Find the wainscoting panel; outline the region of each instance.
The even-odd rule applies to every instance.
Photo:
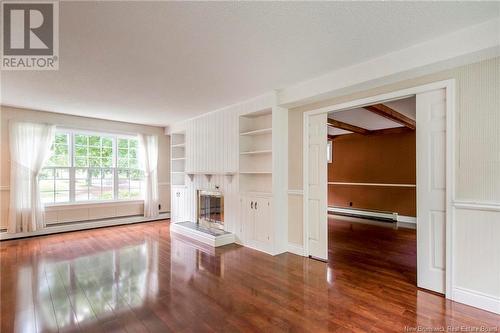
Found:
[[[472,205],[467,209],[462,203],[461,208],[455,207],[454,213],[455,217],[453,239],[453,251],[454,255],[453,270],[453,296],[458,301],[495,312],[500,314],[500,204],[491,205],[491,210],[478,209]],[[495,205],[499,210],[493,210]]]

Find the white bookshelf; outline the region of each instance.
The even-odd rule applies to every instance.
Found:
[[[180,185],[185,185],[185,175],[186,177],[185,168],[186,153],[185,148],[185,133],[172,133],[171,136],[171,183],[173,186]]]
[[[272,109],[267,109],[262,111],[246,114],[239,117],[239,156],[240,192],[247,192],[272,193],[272,129]]]

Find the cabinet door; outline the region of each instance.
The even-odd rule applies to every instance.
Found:
[[[255,230],[254,203],[255,202],[254,198],[248,197],[242,197],[241,204],[241,216],[242,230],[243,238],[245,242],[252,242],[255,238]]]
[[[180,222],[185,218],[184,214],[185,200],[185,190],[182,188],[172,188],[171,197],[171,221],[175,223],[176,222]]]
[[[271,214],[272,210],[270,198],[255,198],[254,208],[255,216],[255,227],[256,225],[255,239],[260,242],[268,244],[272,242],[272,223]]]

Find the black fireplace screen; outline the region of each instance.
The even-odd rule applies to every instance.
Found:
[[[198,200],[198,216],[199,220],[207,221],[215,223],[224,224],[223,203],[223,198],[222,194],[214,192],[199,191]]]

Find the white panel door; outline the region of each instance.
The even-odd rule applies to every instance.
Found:
[[[445,293],[445,236],[446,214],[446,97],[444,88],[416,95],[416,133],[417,167],[417,286],[441,293]]]
[[[308,163],[307,170],[308,174],[307,187],[308,194],[307,203],[307,217],[308,229],[307,233],[308,241],[308,252],[309,256],[324,260],[328,260],[327,227],[327,114],[309,116],[308,127]]]

